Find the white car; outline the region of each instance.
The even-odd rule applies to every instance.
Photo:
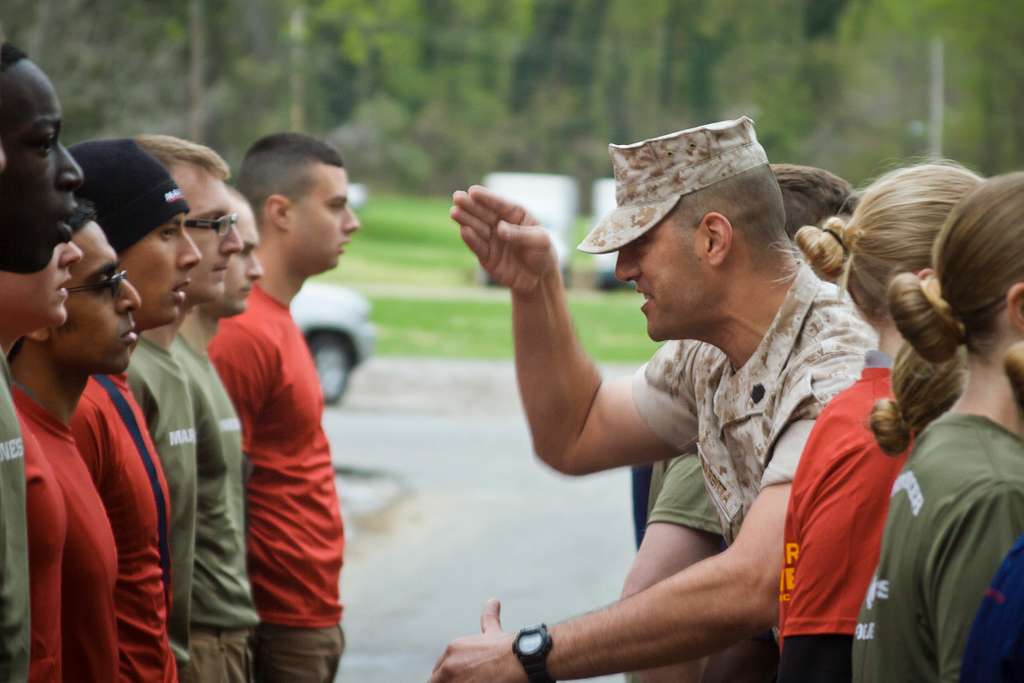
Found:
[[[371,305],[364,296],[349,288],[317,282],[307,282],[293,300],[290,307],[293,318],[305,336],[315,363],[326,404],[337,404],[345,393],[352,370],[373,355],[376,342],[376,331],[370,319]]]

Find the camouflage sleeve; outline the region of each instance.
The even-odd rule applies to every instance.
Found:
[[[863,366],[863,351],[858,348],[826,345],[787,366],[772,427],[772,446],[768,454],[762,481],[762,487],[792,481],[803,449],[815,420],[827,404],[836,396],[855,382]]]
[[[761,478],[761,487],[764,487],[792,482],[803,451],[816,420],[799,420],[789,424],[777,440],[773,450],[772,457]]]
[[[690,451],[697,438],[697,417],[691,372],[697,350],[697,344],[681,342],[669,342],[662,346],[649,361],[635,374],[633,382],[633,399],[636,409],[650,428],[660,439],[680,453]]]

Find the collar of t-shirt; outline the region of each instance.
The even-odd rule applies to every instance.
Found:
[[[290,314],[290,307],[268,293],[257,283],[254,285],[250,296],[254,295],[265,302],[269,306],[275,309],[283,311]]]
[[[38,429],[43,429],[54,437],[74,444],[74,438],[69,426],[60,421],[57,417],[53,415],[44,407],[27,391],[19,384],[15,382],[12,393],[18,409],[22,416]]]
[[[882,369],[891,369],[893,362],[891,356],[879,350],[872,349],[867,351],[865,355],[865,363],[864,368],[867,369],[877,368]]]

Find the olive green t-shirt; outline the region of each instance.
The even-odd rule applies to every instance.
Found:
[[[168,630],[171,646],[181,672],[188,661],[188,642],[195,543],[195,528],[197,497],[196,434],[191,394],[181,366],[171,353],[146,339],[141,339],[131,358],[128,370],[129,386],[144,416],[163,468],[171,504],[170,534],[169,543],[171,554],[172,607],[168,617]]]
[[[208,356],[197,352],[179,335],[172,345],[172,353],[179,362],[189,383],[193,398],[197,441],[198,497],[196,528],[195,566],[192,590],[191,623],[213,628],[240,629],[256,626],[258,620],[246,567],[242,444],[240,423],[232,403]]]
[[[19,423],[11,397],[9,369],[0,353],[0,681],[25,681],[28,677],[30,653],[30,619],[28,551],[26,521],[26,480],[24,466],[24,450]]]
[[[985,591],[1009,549],[1024,529],[1024,442],[995,423],[979,416],[948,414],[935,421],[922,434],[893,486],[878,567],[865,597],[855,630],[853,652],[854,681],[958,681],[967,636]]]
[[[695,454],[689,454],[658,462],[653,465],[648,506],[648,524],[658,522],[668,523],[714,534],[722,534],[722,527],[717,513],[706,491],[700,458]]]

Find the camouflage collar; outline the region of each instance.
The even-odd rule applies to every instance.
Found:
[[[767,404],[773,400],[777,391],[776,386],[793,353],[794,347],[798,344],[805,320],[822,284],[807,265],[801,263],[789,291],[757,348],[744,365],[735,371],[727,365],[723,379],[716,394],[726,393],[736,397],[740,391],[749,395],[747,401],[716,401],[716,405],[726,408],[723,412],[733,412],[733,415],[721,415],[723,422],[746,415],[762,412]]]

